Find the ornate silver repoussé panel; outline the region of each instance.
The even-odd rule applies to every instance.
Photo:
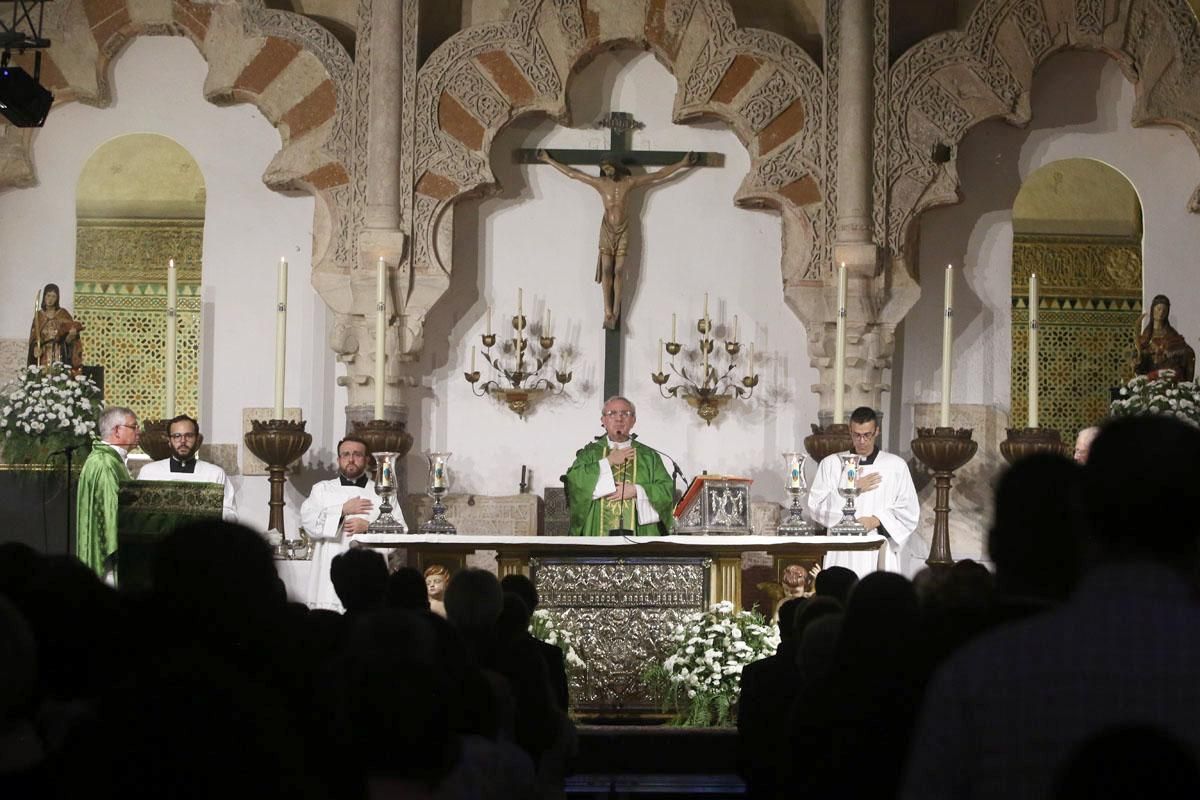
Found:
[[[540,598],[539,608],[550,613],[556,624],[571,633],[578,654],[586,666],[582,670],[567,665],[573,711],[596,714],[658,712],[661,701],[647,690],[641,677],[648,664],[665,659],[671,632],[690,614],[707,608],[710,560],[703,557],[654,557],[632,558],[596,557],[534,559],[530,564]]]
[[[746,481],[708,479],[692,499],[676,525],[676,533],[701,534],[720,534],[747,535],[752,533],[750,514],[751,510],[749,490],[750,484]]]

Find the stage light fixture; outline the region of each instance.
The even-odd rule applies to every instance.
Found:
[[[39,84],[37,80],[23,69],[15,66],[2,66],[0,70],[0,114],[16,127],[41,127],[45,121],[53,101],[53,94]]]

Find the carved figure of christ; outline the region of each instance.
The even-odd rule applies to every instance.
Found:
[[[677,162],[650,174],[633,176],[621,165],[612,161],[605,161],[600,164],[600,176],[594,176],[557,161],[544,150],[538,150],[538,159],[554,167],[566,176],[589,185],[600,194],[604,207],[599,236],[595,281],[601,284],[604,303],[604,328],[616,329],[619,320],[623,265],[628,245],[628,202],[630,194],[637,189],[665,182],[682,169],[696,165],[699,160],[698,154],[690,152]]]
[[[620,329],[622,272],[627,246],[628,219],[627,212],[629,194],[639,187],[668,180],[681,169],[692,166],[723,166],[723,154],[698,152],[635,150],[632,146],[632,130],[644,127],[627,112],[614,111],[607,115],[597,123],[611,132],[608,150],[590,149],[517,150],[517,163],[549,163],[567,176],[592,185],[601,195],[604,205],[597,262],[596,281],[601,284],[604,301],[605,353],[604,384],[606,397],[620,394],[621,355]],[[632,165],[644,167],[657,166],[665,168],[649,175],[632,177],[627,169]],[[599,165],[602,173],[597,177],[577,170],[567,165]]]

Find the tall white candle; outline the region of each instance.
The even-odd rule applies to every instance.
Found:
[[[278,267],[276,345],[274,401],[273,419],[283,419],[284,409],[284,393],[286,340],[287,276],[288,266],[285,258],[281,258]]]
[[[517,298],[517,317],[521,316],[523,312],[523,289],[518,287]]]
[[[1029,284],[1028,310],[1029,322],[1028,347],[1028,427],[1034,428],[1039,427],[1038,412],[1038,302],[1038,281],[1035,273],[1030,275]]]
[[[709,317],[709,296],[707,292],[704,295],[704,303],[703,316],[706,323]]]
[[[663,372],[663,341],[660,339],[658,343],[658,372],[661,373]]]
[[[177,272],[174,259],[170,259],[168,265],[167,279],[165,377],[165,415],[168,420],[176,416],[177,346]]]
[[[547,305],[545,311],[542,336],[551,336],[551,311]]]
[[[677,341],[677,316],[674,312],[672,315],[672,330],[671,337],[670,341],[675,342]]]
[[[386,319],[387,268],[383,257],[379,257],[377,264],[376,323],[375,338],[374,403],[374,420],[384,420],[385,393],[385,355]]]
[[[486,321],[485,334],[492,334],[492,311],[489,304],[486,311]]]
[[[476,370],[476,347],[472,345],[471,356],[471,361],[470,372],[474,373]]]
[[[738,315],[734,315],[733,336],[733,341],[738,343],[739,339],[739,324]]]
[[[952,324],[953,308],[953,276],[952,265],[948,264],[945,271],[944,288],[943,350],[942,355],[942,391],[940,417],[940,427],[950,427],[951,363],[953,328]]]
[[[836,311],[835,369],[834,374],[834,424],[842,424],[844,420],[845,356],[846,312],[847,278],[846,266],[844,262],[840,264],[838,275]]]
[[[754,370],[754,345],[753,341],[750,345],[748,359],[748,371],[751,376],[755,375]]]

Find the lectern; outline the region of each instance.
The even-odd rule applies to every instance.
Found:
[[[149,590],[155,546],[177,527],[201,520],[218,521],[222,519],[224,490],[221,484],[166,481],[133,481],[121,485],[118,498],[118,530],[117,575],[121,590]]]

